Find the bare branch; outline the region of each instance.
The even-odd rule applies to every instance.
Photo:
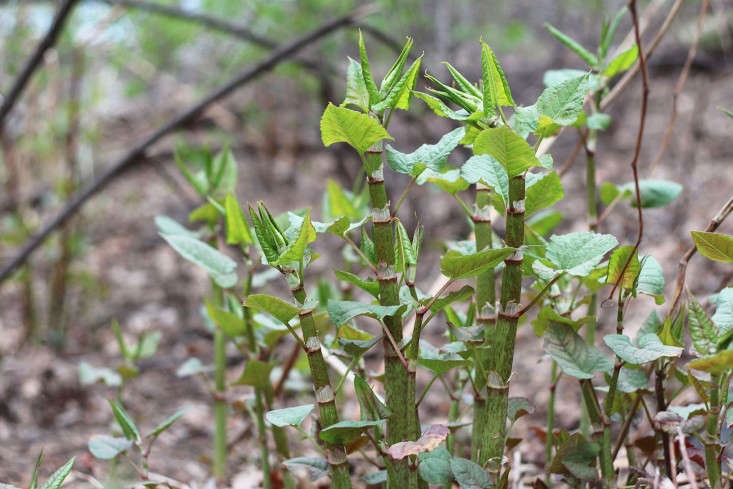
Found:
[[[644,228],[639,181],[638,165],[638,161],[642,145],[646,118],[649,90],[650,92],[646,61],[646,55],[643,48],[639,24],[638,14],[636,8],[636,0],[630,0],[629,7],[634,25],[635,38],[639,53],[639,64],[642,74],[642,101],[640,113],[640,119],[635,148],[631,164],[633,175],[636,194],[636,205],[638,213],[638,234],[632,250],[619,275],[619,279],[614,285],[609,295],[609,300],[619,285],[625,272],[632,260],[642,240]]]
[[[46,52],[50,48],[55,44],[59,34],[63,27],[77,0],[64,0],[57,12],[48,30],[32,55],[27,61],[20,74],[4,98],[0,110],[0,130],[2,130],[5,118],[19,99],[33,74],[41,63]]]
[[[74,196],[55,217],[27,241],[16,255],[0,269],[0,283],[8,278],[10,274],[26,261],[31,254],[45,241],[52,232],[78,211],[84,203],[122,173],[144,159],[146,151],[155,143],[194,120],[210,105],[229,95],[240,87],[271,70],[281,62],[291,57],[312,43],[339,29],[352,24],[367,12],[360,7],[352,13],[326,22],[318,28],[286,45],[274,50],[269,56],[237,75],[224,85],[209,94],[182,113],[162,126],[136,145]]]
[[[678,115],[678,99],[685,85],[694,59],[696,55],[697,49],[699,43],[708,6],[708,0],[702,0],[700,11],[697,22],[695,35],[692,43],[689,49],[686,61],[680,74],[673,94],[672,107],[668,124],[665,131],[662,143],[651,166],[650,174],[653,174],[662,159],[666,149],[670,141]]]

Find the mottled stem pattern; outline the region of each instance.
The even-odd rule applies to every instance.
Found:
[[[481,444],[478,455],[478,461],[483,466],[490,460],[500,464],[503,456],[509,388],[509,380],[512,368],[518,319],[517,313],[521,298],[523,253],[519,249],[505,260],[505,267],[502,277],[500,304],[495,330],[489,333],[490,359],[489,378],[486,403],[487,421],[485,432],[481,438]],[[506,212],[506,245],[518,249],[524,244],[525,186],[525,176],[521,174],[511,178],[509,182],[509,200]],[[497,373],[495,379],[491,379],[493,373]]]

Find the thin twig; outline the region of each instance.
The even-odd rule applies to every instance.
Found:
[[[385,324],[380,320],[379,323],[392,346],[396,353],[400,361],[407,370],[408,368],[408,364],[401,351],[398,345],[393,336]]]
[[[0,131],[2,130],[5,118],[19,99],[33,74],[41,63],[47,50],[49,49],[56,43],[58,36],[62,29],[77,0],[64,0],[57,12],[48,30],[32,55],[28,60],[19,75],[3,100],[0,110]]]
[[[677,427],[679,445],[683,460],[685,471],[688,477],[689,483],[692,489],[698,489],[697,480],[696,476],[692,467],[688,453],[686,447],[685,441],[685,437],[680,424]],[[706,0],[703,0],[703,3],[706,3]]]
[[[686,275],[686,271],[690,260],[697,250],[694,244],[684,254],[678,265],[678,272],[674,297],[667,315],[667,317],[671,317],[678,305],[684,286]],[[726,203],[711,220],[703,232],[714,232],[728,216],[733,210],[733,196],[731,196]]]
[[[642,394],[638,392],[633,405],[625,420],[620,433],[616,444],[612,453],[612,460],[615,460],[621,448],[624,444],[627,435],[636,412],[637,411],[642,399]]]
[[[650,59],[653,53],[671,26],[673,21],[679,12],[684,0],[676,0],[670,9],[662,25],[645,52],[639,49],[639,61],[642,57],[646,60]],[[638,61],[630,68],[614,86],[608,94],[603,99],[599,108],[603,110],[614,101],[617,96],[621,93],[639,71],[641,66]]]
[[[396,216],[398,211],[405,199],[410,190],[416,182],[417,177],[413,177],[400,196],[394,209],[392,212],[392,217]]]
[[[282,391],[285,383],[288,377],[290,372],[295,364],[301,350],[301,346],[299,343],[295,343],[285,363],[282,368],[282,372],[280,378],[274,388],[273,393],[273,397],[278,397]]]
[[[544,295],[550,288],[553,285],[564,275],[564,272],[557,274],[551,281],[550,280],[529,303],[517,312],[515,313],[516,317],[520,317],[532,308]]]
[[[286,45],[273,51],[268,57],[237,75],[224,85],[209,94],[182,113],[162,126],[134,147],[121,158],[114,163],[74,196],[53,219],[27,241],[16,255],[0,269],[0,282],[6,280],[48,237],[55,229],[76,213],[83,204],[118,176],[143,159],[147,150],[158,141],[194,120],[210,105],[227,96],[246,83],[271,70],[284,60],[293,56],[310,44],[339,29],[352,24],[357,19],[365,14],[365,9],[359,8],[352,13],[329,21],[318,28]]]
[[[700,11],[697,21],[696,29],[694,38],[688,52],[687,58],[681,71],[673,94],[672,107],[670,116],[661,145],[651,166],[650,174],[654,173],[663,157],[672,135],[676,122],[678,114],[678,100],[685,85],[694,59],[696,55],[697,49],[700,39],[706,14],[708,9],[708,0],[702,0]]]
[[[575,161],[580,151],[583,147],[584,139],[581,134],[576,144],[571,153],[562,166],[558,172],[558,176],[561,177],[566,174]]]
[[[640,119],[633,159],[631,163],[635,187],[638,216],[638,234],[632,250],[621,271],[618,280],[614,285],[609,295],[609,299],[611,298],[618,287],[626,270],[634,257],[643,237],[643,232],[644,228],[639,181],[638,162],[642,144],[646,118],[649,91],[650,91],[647,71],[646,58],[641,40],[638,15],[636,8],[636,0],[629,0],[629,7],[634,25],[635,35],[639,53],[639,64],[641,68],[642,76],[642,101],[640,113]]]

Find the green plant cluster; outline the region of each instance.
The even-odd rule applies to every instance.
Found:
[[[616,237],[592,230],[553,234],[564,217],[551,207],[564,198],[565,188],[541,142],[568,127],[588,132],[591,143],[612,121],[598,109],[610,81],[637,62],[637,46],[609,56],[622,12],[604,26],[596,54],[550,26],[551,33],[588,63],[589,71],[555,70],[544,75],[545,89],[531,105],[518,105],[495,53],[481,40],[481,80],[474,84],[447,62],[451,83],[427,75],[428,90],[415,91],[423,57],[410,57],[411,39],[378,84],[361,37],[358,60],[348,59],[345,100],[326,106],[319,125],[324,145],[346,143],[360,156],[363,179],[350,191],[329,180],[317,221],[311,208],[273,215],[263,201],[242,208],[236,196],[237,165],[230,151],[190,161],[180,157],[179,169],[205,202],[188,217],[200,227],[194,231],[162,215],[155,220],[161,236],[184,258],[207,270],[212,290],[201,311],[214,333],[214,369],[193,358],[179,368],[179,375],[213,375],[215,412],[214,473],[223,478],[227,469],[226,417],[235,406],[227,400],[226,347],[233,344],[247,359],[235,385],[251,386],[254,395],[243,408],[256,421],[264,488],[274,487],[270,474],[281,466],[292,472],[304,467],[313,479],[328,476],[334,489],[352,488],[352,466],[374,466],[360,478],[368,485],[415,489],[436,485],[469,488],[509,487],[511,451],[521,442],[510,435],[517,419],[537,409],[547,413],[545,474],[537,478],[534,487],[622,487],[692,475],[714,488],[726,486],[731,473],[723,450],[729,437],[729,384],[733,368],[733,288],[727,286],[709,300],[716,312],[712,315],[691,295],[668,314],[659,309],[665,302],[665,274],[658,261],[635,246],[621,245]],[[445,243],[439,267],[444,281],[435,293],[416,279],[427,221],[410,230],[400,218],[400,207],[411,188],[430,184],[453,196],[474,231],[468,239]],[[519,327],[532,329],[547,356],[548,406],[533,406],[533,400],[511,396],[516,334]],[[438,140],[404,152],[388,131],[394,113],[410,110],[416,99],[457,126]],[[627,200],[644,208],[662,207],[675,200],[683,187],[666,180],[641,180],[636,201],[634,184],[603,183],[596,193],[594,172],[589,205],[612,207]],[[278,344],[292,336],[306,362],[313,393],[309,404],[276,407],[277,364],[283,364]],[[119,403],[111,403],[122,436],[93,439],[89,444],[96,456],[110,459],[145,445],[136,426]],[[579,430],[567,431],[554,426],[554,390],[559,380],[576,386],[587,421]],[[733,263],[733,237],[716,232],[692,232],[698,252],[713,261]],[[341,239],[343,263],[320,279],[310,272],[324,234]],[[616,332],[595,340],[597,298],[610,293],[608,302],[616,309]],[[630,301],[647,298],[654,309],[632,338],[623,315]],[[447,423],[428,425],[422,401],[436,397],[451,406]],[[346,385],[354,390],[360,409],[359,419],[345,418],[340,407]],[[286,437],[290,428],[310,442],[310,454],[291,454]],[[397,172],[412,178],[396,203],[389,199],[387,189]],[[646,416],[652,435],[643,442],[630,436],[631,423]],[[694,389],[701,404],[683,407],[673,405],[681,393]],[[260,289],[280,278],[289,294],[271,295]],[[364,358],[377,352],[384,369],[374,374]],[[692,339],[693,360],[683,357],[686,331]],[[621,470],[617,457],[623,448],[633,471]],[[427,386],[418,391],[417,374],[430,376]],[[176,419],[176,415],[151,432],[152,439]],[[285,487],[295,487],[294,477],[286,475]],[[473,153],[464,162],[459,146]]]

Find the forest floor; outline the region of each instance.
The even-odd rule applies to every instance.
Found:
[[[144,332],[162,332],[158,355],[142,362],[140,374],[124,390],[123,401],[140,425],[148,430],[181,407],[187,409],[182,419],[160,438],[149,460],[153,470],[194,487],[206,487],[212,418],[211,396],[198,379],[176,377],[176,369],[190,356],[210,363],[212,343],[198,311],[208,283],[204,275],[183,260],[157,235],[153,218],[162,213],[184,221],[193,195],[185,198],[154,170],[144,166],[125,175],[94,199],[80,217],[86,233],[86,248],[73,269],[87,280],[74,288],[68,307],[68,339],[65,353],[58,355],[44,345],[28,344],[17,350],[25,331],[19,286],[5,285],[0,300],[0,349],[4,355],[0,368],[0,481],[26,487],[37,452],[45,450],[44,474],[76,454],[76,470],[104,480],[109,464],[94,459],[85,449],[91,435],[109,432],[113,416],[106,401],[115,393],[104,385],[81,386],[77,369],[82,360],[96,366],[116,366],[120,354],[109,323],[118,319],[129,342]],[[669,207],[645,211],[645,237],[640,253],[655,255],[665,270],[668,293],[673,288],[679,259],[690,244],[689,230],[702,229],[730,195],[733,184],[732,122],[715,108],[733,106],[733,87],[730,67],[713,71],[693,71],[679,102],[679,119],[665,157],[653,174],[650,169],[669,117],[677,71],[653,73],[646,137],[640,161],[641,176],[668,179],[684,184],[683,194]],[[319,207],[326,180],[339,172],[332,151],[312,153],[305,157],[289,151],[270,152],[263,150],[240,154],[240,200],[265,200],[276,213],[299,205]],[[536,411],[518,422],[512,434],[525,440],[519,448],[523,462],[543,465],[543,445],[530,428],[544,426],[550,368],[542,353],[542,345],[527,322],[520,328],[511,395],[528,397]],[[427,259],[418,274],[418,286],[426,291],[436,279],[440,240],[465,238],[468,229],[455,202],[427,187],[414,189],[400,213],[411,227],[417,211],[426,227]],[[638,125],[641,86],[636,82],[609,111],[614,123],[600,138],[598,149],[598,182],[623,183],[631,180],[630,164]],[[245,413],[230,417],[229,434],[236,441],[229,454],[233,488],[256,487],[258,477],[252,423]],[[584,158],[581,154],[563,181],[567,197],[558,207],[567,217],[557,232],[581,231],[588,225],[585,216]],[[688,288],[702,299],[732,280],[728,270],[695,257],[688,272]],[[620,205],[599,230],[616,235],[622,243],[633,243],[637,230],[636,211],[626,204]],[[559,382],[557,426],[570,429],[578,426],[577,385],[566,378]],[[448,406],[441,391],[426,399],[422,422],[446,422]],[[627,323],[633,332],[655,305],[651,299],[642,297],[630,306]],[[308,403],[312,394],[299,389],[297,371],[279,406]],[[399,149],[408,150],[425,141],[415,128],[397,126]],[[575,134],[563,134],[551,151],[559,168],[575,144]],[[613,330],[610,309],[601,309],[598,337]],[[427,332],[432,343],[439,343],[446,324],[437,322]],[[429,116],[427,125],[434,138],[448,127]],[[343,407],[346,417],[358,417],[358,406],[347,398]],[[229,380],[234,380],[242,370],[233,349]],[[465,453],[470,429],[459,431],[457,446]],[[528,87],[515,99],[533,100],[540,88]],[[407,181],[401,178],[388,186],[394,199]],[[325,242],[325,256],[340,256],[334,242]],[[69,487],[89,487],[76,472]],[[247,387],[232,388],[233,397],[250,396]],[[313,148],[319,145],[315,129],[306,133]],[[39,286],[38,302],[49,300]],[[323,271],[328,260],[319,260],[316,270]],[[721,230],[731,234],[733,223],[728,222]],[[289,338],[281,351],[290,351]],[[173,166],[166,162],[169,175],[174,173]],[[40,266],[39,281],[47,274]],[[316,487],[328,487],[322,479]],[[54,322],[41,318],[40,325]]]

